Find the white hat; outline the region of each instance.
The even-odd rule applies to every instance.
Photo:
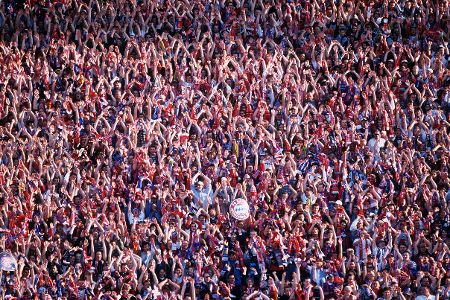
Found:
[[[338,200],[334,203],[337,205],[343,206],[342,205],[342,201],[340,200]]]

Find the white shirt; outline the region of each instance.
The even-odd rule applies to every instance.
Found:
[[[128,219],[130,224],[136,224],[144,221],[145,215],[143,211],[141,210],[138,216],[135,217],[132,211],[130,212],[129,210],[128,215]]]
[[[415,300],[434,300],[437,298],[433,295],[431,295],[427,297],[424,295],[420,295],[416,297]]]
[[[376,155],[378,155],[380,151],[381,148],[385,146],[386,140],[383,138],[377,139],[373,138],[369,140],[368,145],[370,150]]]

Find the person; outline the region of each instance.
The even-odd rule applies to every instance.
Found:
[[[385,139],[381,137],[380,131],[376,131],[373,138],[369,140],[368,145],[368,146],[370,150],[376,157],[380,158],[380,150],[385,147],[386,141]]]
[[[192,179],[193,183],[191,187],[192,192],[194,199],[196,203],[195,204],[204,209],[208,209],[206,208],[211,204],[212,192],[211,180],[204,176],[203,174],[197,173]],[[198,179],[199,176],[202,176],[203,180]]]

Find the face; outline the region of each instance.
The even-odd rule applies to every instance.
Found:
[[[122,264],[121,266],[120,264],[120,269],[122,272],[126,272],[128,269],[127,264]]]
[[[422,286],[427,287],[430,285],[430,281],[428,277],[424,277],[426,278],[423,278],[421,282]]]
[[[407,249],[408,248],[404,245],[400,245],[399,249],[400,253],[404,253]],[[409,254],[405,253],[405,257],[406,255],[409,259]]]
[[[310,285],[310,279],[306,279],[304,282],[304,287],[307,289]]]
[[[234,275],[230,275],[228,278],[228,282],[231,284],[234,284],[235,280],[235,276]]]
[[[187,249],[188,247],[188,242],[187,241],[183,241],[182,243],[182,247],[183,249]]]
[[[314,236],[315,235],[318,235],[319,231],[317,227],[315,227],[312,232]]]
[[[159,277],[161,278],[165,278],[166,274],[165,270],[163,269],[161,269],[159,273]]]

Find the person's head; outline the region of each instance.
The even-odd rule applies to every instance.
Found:
[[[369,271],[367,274],[367,279],[371,282],[372,282],[377,279],[374,271]]]
[[[427,245],[423,242],[419,244],[419,252],[424,253],[427,251]],[[426,259],[426,257],[424,256],[422,256],[422,261],[425,261]]]
[[[159,280],[160,279],[162,280],[166,278],[166,270],[163,268],[161,268],[158,273]]]
[[[151,287],[151,283],[149,279],[145,279],[143,282],[143,289],[146,290],[150,289]]]
[[[33,216],[33,220],[35,223],[39,223],[40,221],[40,215],[38,214],[34,214]]]
[[[314,226],[312,230],[312,234],[313,236],[317,236],[319,233],[319,228],[316,226]]]
[[[391,293],[392,295],[391,289],[387,288],[386,287],[383,291],[383,298],[386,299],[390,299],[391,297]]]
[[[447,277],[445,281],[445,285],[446,287],[450,286],[450,277]]]
[[[206,283],[208,283],[212,281],[210,272],[205,272],[204,276],[203,276]]]
[[[348,297],[349,296],[352,294],[352,288],[349,286],[345,286],[343,290],[343,294]]]
[[[406,245],[402,243],[402,245],[401,243],[398,247],[400,253],[403,254],[408,253],[406,252],[408,249]]]
[[[189,246],[189,244],[187,240],[183,240],[181,244],[181,248],[184,250],[186,250]]]
[[[203,214],[200,214],[198,218],[201,223],[204,223],[205,222],[206,218],[205,214],[201,213]]]
[[[425,288],[426,288],[430,287],[431,283],[431,281],[429,277],[427,276],[425,276],[425,278],[424,276],[420,282],[421,286]]]
[[[247,286],[250,288],[254,286],[254,279],[252,277],[248,277],[247,280]]]
[[[208,213],[210,217],[215,217],[217,213],[216,210],[216,208],[215,207],[211,207],[209,208],[208,209]]]
[[[378,242],[378,248],[382,249],[386,248],[386,241],[384,239],[380,239]]]
[[[381,138],[381,134],[379,130],[376,130],[374,133],[374,138],[378,140]]]
[[[200,181],[197,181],[195,186],[197,190],[202,191],[204,187],[204,182],[199,180]]]
[[[229,274],[227,278],[228,283],[231,284],[235,284],[235,275],[233,274]]]
[[[429,297],[430,295],[430,289],[427,287],[423,287],[419,288],[418,294],[420,295],[424,295],[425,297]]]
[[[121,263],[120,267],[120,271],[123,272],[127,272],[128,270],[128,265],[125,263]]]
[[[354,249],[350,248],[348,250],[347,248],[347,253],[349,257],[353,256],[354,254]]]

